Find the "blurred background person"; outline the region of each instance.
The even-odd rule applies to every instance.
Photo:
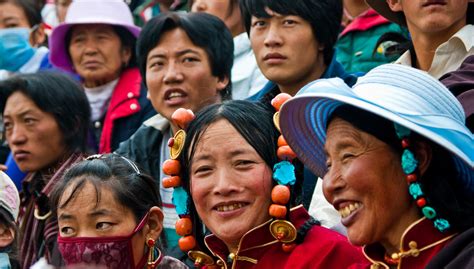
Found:
[[[41,15],[41,6],[34,1],[28,0],[0,0],[0,80],[4,79],[16,73],[34,73],[40,70],[52,68],[48,58],[49,49],[45,46],[47,39]]]
[[[336,43],[336,60],[341,63],[348,72],[367,72],[379,65],[395,61],[400,56],[397,54],[392,54],[390,49],[399,44],[396,39],[388,40],[378,44],[379,38],[384,35],[400,36],[402,41],[407,40],[409,35],[406,27],[401,26],[388,20],[371,9],[364,0],[343,0],[344,16],[346,24],[340,34]]]
[[[408,50],[399,57],[395,63],[411,66],[425,71],[434,77],[438,79],[443,75],[459,68],[464,60],[470,55],[474,55],[474,42],[473,38],[474,34],[474,1],[470,0],[424,1],[418,0],[367,0],[367,4],[384,17],[400,25],[407,27],[411,37],[411,41],[408,41]]]
[[[244,23],[242,19],[239,4],[239,0],[191,0],[191,12],[205,12],[219,17],[226,25],[232,34],[234,42],[234,62],[231,73],[232,83],[232,99],[237,100],[245,99],[253,95],[264,87],[267,81],[258,67],[253,51],[250,45],[249,36],[245,30]]]
[[[187,0],[139,0],[135,1],[131,0],[129,6],[133,12],[134,18],[136,25],[141,26],[145,25],[148,21],[159,14],[168,12],[173,11],[180,11],[185,12],[189,10],[189,5]]]
[[[75,0],[69,7],[65,22],[54,29],[50,40],[51,62],[57,67],[69,72],[78,74],[81,80],[91,108],[91,123],[90,147],[92,151],[101,153],[114,151],[121,142],[129,138],[145,120],[156,114],[150,102],[146,97],[147,92],[136,64],[135,43],[141,29],[133,24],[132,15],[126,4],[121,0],[106,0],[102,1],[84,0]]]
[[[0,246],[0,268],[9,269],[19,269],[20,267],[18,251],[19,251],[18,244],[20,235],[17,223],[20,206],[20,197],[15,185],[11,179],[4,173],[0,171]]]
[[[49,195],[52,189],[61,179],[64,172],[74,163],[84,158],[82,154],[86,149],[88,126],[90,115],[90,109],[84,92],[75,82],[65,75],[54,73],[41,72],[34,74],[17,75],[0,83],[0,108],[4,117],[4,126],[6,139],[11,149],[14,159],[21,170],[29,173],[23,181],[20,221],[20,230],[22,237],[20,245],[21,268],[28,268],[42,257],[57,267],[63,263],[57,248],[57,225],[56,218],[51,213],[49,203]]]

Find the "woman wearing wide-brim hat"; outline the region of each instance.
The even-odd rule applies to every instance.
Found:
[[[473,268],[474,216],[474,137],[464,124],[465,117],[459,102],[441,83],[424,72],[398,64],[388,64],[375,68],[350,88],[338,79],[317,81],[304,87],[297,96],[283,105],[280,116],[281,131],[288,143],[302,161],[316,174],[323,177],[323,188],[326,199],[340,212],[342,224],[346,226],[349,240],[356,245],[364,246],[364,253],[374,268]]]
[[[66,71],[78,74],[82,82],[91,107],[91,128],[94,132],[91,136],[90,146],[93,151],[104,152],[110,152],[116,149],[121,142],[129,138],[140,126],[142,122],[156,113],[146,97],[146,90],[142,83],[142,79],[136,66],[135,51],[135,43],[141,29],[133,24],[132,15],[127,5],[121,0],[78,0],[72,2],[66,15],[65,22],[54,28],[50,41],[51,61],[54,65]]]
[[[403,0],[365,0],[373,9],[386,18],[392,21],[408,28],[411,38],[411,43],[408,49],[395,63],[411,66],[426,71],[431,75],[438,79],[443,75],[447,73],[458,69],[464,60],[470,55],[474,55],[474,0],[463,0],[457,1],[453,0],[439,1]]]

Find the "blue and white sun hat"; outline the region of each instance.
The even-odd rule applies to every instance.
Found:
[[[317,80],[303,87],[296,96],[285,103],[280,112],[280,127],[283,135],[290,146],[307,167],[314,173],[322,178],[326,172],[326,159],[324,148],[328,121],[336,108],[345,104],[370,112],[407,128],[423,136],[451,152],[458,170],[462,175],[464,185],[468,191],[474,193],[474,140],[473,135],[465,125],[465,115],[461,105],[445,86],[425,72],[414,68],[396,64],[386,64],[375,68],[359,79],[357,83],[351,89],[339,78]]]

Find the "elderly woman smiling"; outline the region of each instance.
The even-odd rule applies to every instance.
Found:
[[[299,95],[282,106],[280,122],[282,133],[300,158],[318,175],[324,176],[323,187],[325,197],[339,211],[351,242],[356,245],[364,245],[364,252],[375,268],[473,268],[474,215],[473,136],[464,125],[464,114],[461,106],[443,85],[422,71],[399,65],[384,65],[372,70],[351,89],[339,80],[318,81],[303,88]]]
[[[91,109],[91,122],[93,133],[90,137],[90,148],[101,153],[110,152],[118,148],[119,143],[127,139],[140,127],[141,123],[156,113],[146,97],[147,93],[145,87],[141,85],[142,79],[136,66],[135,43],[141,29],[133,24],[132,15],[127,5],[121,0],[105,0],[101,1],[83,0],[72,1],[68,11],[65,21],[54,29],[50,40],[51,60],[54,65],[66,71],[78,74],[82,81]]]

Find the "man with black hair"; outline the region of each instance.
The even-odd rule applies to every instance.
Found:
[[[268,105],[268,109],[273,110],[269,102],[281,92],[294,95],[307,84],[317,79],[338,77],[342,79],[351,87],[356,82],[357,76],[346,73],[343,67],[335,58],[335,45],[341,25],[343,6],[341,0],[320,0],[316,1],[308,0],[295,1],[291,0],[242,0],[240,3],[246,30],[250,37],[251,45],[254,51],[259,68],[269,81],[261,91],[248,99],[258,101]],[[324,226],[331,227],[339,222],[338,215],[325,200],[319,185],[315,194],[317,198],[312,198],[318,178],[307,169],[303,169],[302,165],[297,165],[297,176],[303,177],[303,203],[306,208],[310,207],[311,200],[317,202],[315,214]],[[310,213],[313,214],[313,210],[309,209]]]

